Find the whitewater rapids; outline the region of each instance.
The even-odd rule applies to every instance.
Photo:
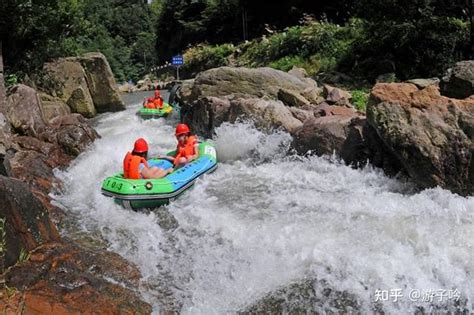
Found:
[[[373,310],[377,290],[401,290],[403,296],[394,302],[390,299],[381,303],[386,313],[413,313],[419,305],[429,308],[433,303],[411,300],[408,295],[411,290],[448,290],[459,293],[467,311],[473,312],[474,292],[474,198],[464,198],[439,188],[415,192],[410,185],[385,176],[381,171],[368,167],[362,170],[354,170],[329,157],[301,157],[287,153],[292,138],[286,133],[263,134],[248,124],[224,125],[217,129],[214,139],[220,163],[216,171],[201,178],[192,189],[168,206],[154,212],[133,212],[122,208],[100,193],[101,180],[121,169],[123,157],[139,136],[149,141],[152,156],[175,148],[174,128],[178,118],[143,121],[134,115],[144,94],[130,95],[126,111],[101,115],[93,123],[101,137],[65,171],[55,171],[64,184],[62,191],[53,195],[55,201],[75,218],[75,228],[103,238],[110,250],[118,253],[138,266],[142,273],[141,294],[157,313],[165,309],[174,309],[183,314],[232,314],[243,310],[274,290],[307,279],[324,279],[333,290],[346,291],[355,297],[362,312]]]

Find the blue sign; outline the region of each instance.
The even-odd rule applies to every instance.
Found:
[[[183,65],[184,63],[184,59],[182,55],[176,55],[172,57],[172,64],[175,65]]]

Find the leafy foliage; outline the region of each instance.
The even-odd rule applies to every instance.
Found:
[[[229,57],[235,50],[234,45],[230,44],[225,44],[213,46],[208,45],[204,44],[200,44],[189,49],[184,53],[184,58],[186,62],[182,68],[182,73],[190,76],[194,76],[199,72],[208,69],[223,66],[229,65]]]
[[[470,21],[471,13],[468,0],[335,0],[329,1],[277,0],[270,2],[242,0],[153,0],[151,4],[143,0],[1,0],[0,5],[0,29],[7,75],[15,73],[20,81],[26,73],[38,72],[44,61],[61,56],[76,55],[91,51],[100,51],[106,55],[118,80],[136,80],[149,72],[153,66],[162,64],[175,54],[186,52],[189,63],[182,70],[191,75],[206,68],[229,64],[252,66],[270,66],[284,70],[297,66],[305,68],[309,74],[335,69],[365,78],[373,79],[380,74],[393,72],[400,79],[417,76],[438,76],[455,61],[468,58],[471,52]]]
[[[353,90],[351,91],[352,99],[352,103],[355,107],[356,109],[365,113],[368,100],[369,92],[368,90],[363,90],[359,89],[361,90]]]
[[[10,73],[17,73],[20,78],[26,73],[31,73],[41,69],[43,63],[53,58],[72,55],[76,55],[91,51],[101,51],[107,57],[118,80],[136,79],[148,72],[151,67],[155,64],[156,56],[153,49],[155,38],[151,11],[145,1],[135,0],[105,0],[101,1],[89,0],[5,0],[0,2],[0,33],[4,39],[4,56],[6,71]]]

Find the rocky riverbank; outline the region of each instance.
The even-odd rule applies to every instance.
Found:
[[[141,300],[137,292],[140,275],[139,270],[116,254],[109,252],[102,246],[91,246],[61,236],[57,226],[63,224],[64,212],[51,203],[49,193],[61,184],[54,176],[53,169],[66,167],[99,136],[84,117],[94,116],[98,112],[121,110],[125,107],[115,88],[109,65],[101,54],[89,54],[83,57],[61,59],[45,66],[49,77],[60,83],[54,89],[34,88],[22,84],[11,87],[5,94],[4,86],[0,83],[0,97],[7,94],[7,98],[0,99],[0,202],[0,215],[2,219],[0,226],[0,244],[3,282],[1,289],[0,309],[7,313],[33,314],[98,313],[112,314],[121,313],[151,313],[151,306]]]

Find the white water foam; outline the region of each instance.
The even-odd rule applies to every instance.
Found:
[[[165,286],[173,295],[182,314],[221,314],[234,313],[250,305],[266,294],[281,287],[306,278],[325,279],[333,289],[352,293],[361,304],[361,308],[368,311],[373,303],[375,290],[403,289],[404,296],[397,302],[385,301],[382,308],[389,313],[413,313],[417,305],[426,304],[412,302],[407,296],[409,289],[457,289],[466,300],[471,312],[474,299],[474,198],[464,198],[439,188],[413,193],[410,186],[388,178],[379,171],[369,167],[363,170],[354,170],[328,158],[285,157],[290,139],[287,134],[279,133],[267,136],[247,124],[225,125],[217,129],[215,141],[221,162],[217,171],[200,179],[194,188],[164,209],[176,217],[177,227],[170,229],[160,227],[157,215],[132,212],[121,208],[100,194],[101,179],[120,169],[123,156],[136,138],[142,136],[149,140],[155,153],[175,147],[173,128],[176,121],[141,121],[132,114],[139,106],[134,104],[126,111],[101,117],[96,128],[103,137],[77,159],[67,171],[57,173],[66,186],[63,193],[55,197],[58,202],[80,217],[78,225],[90,232],[100,231],[112,249],[138,265],[143,275],[143,294],[157,313],[162,306],[157,288]]]

